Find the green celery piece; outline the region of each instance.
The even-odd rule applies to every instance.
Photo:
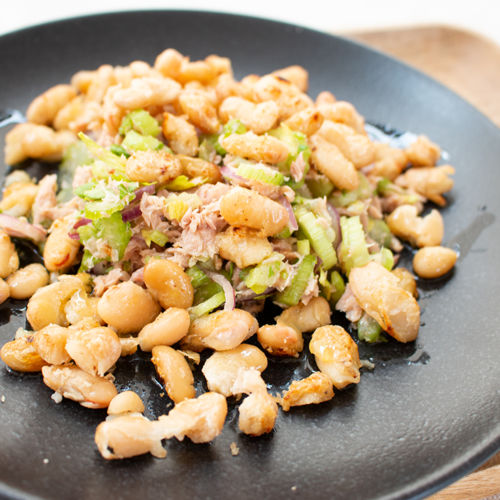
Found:
[[[374,190],[365,175],[358,171],[359,183],[359,187],[351,191],[346,191],[338,192],[331,196],[330,201],[334,206],[339,207],[346,207],[359,200],[367,199],[373,195]]]
[[[173,191],[181,191],[193,188],[201,185],[207,182],[207,179],[202,177],[195,177],[190,179],[184,175],[180,175],[172,181],[168,183],[164,186],[166,190]]]
[[[381,246],[388,248],[391,244],[392,240],[392,234],[387,224],[381,219],[377,219],[369,218],[368,223],[368,236]]]
[[[375,254],[370,254],[370,259],[380,264],[388,270],[391,271],[394,265],[394,257],[390,249],[383,247],[381,251]]]
[[[285,178],[282,173],[270,167],[241,159],[240,158],[238,167],[236,171],[237,175],[245,178],[279,186],[284,184]]]
[[[110,146],[110,151],[117,156],[125,156],[125,158],[129,158],[131,156],[122,146],[117,144],[114,144]]]
[[[140,134],[155,137],[161,132],[161,128],[155,118],[154,118],[146,111],[142,109],[138,109],[129,113],[123,118],[119,131],[120,135],[125,136],[129,131],[134,130]]]
[[[84,246],[86,241],[92,237],[104,239],[110,246],[118,252],[118,260],[122,259],[124,253],[132,234],[130,223],[124,223],[120,212],[114,212],[111,216],[95,220],[90,224],[79,227],[77,231]]]
[[[291,130],[287,125],[281,124],[279,127],[268,132],[268,134],[278,139],[286,144],[289,150],[289,154],[287,160],[280,164],[278,166],[286,172],[289,173],[291,163],[296,160],[301,153],[306,166],[303,178],[297,182],[291,179],[286,183],[295,189],[303,185],[305,177],[310,168],[309,161],[311,152],[307,142],[307,137],[300,132]]]
[[[306,184],[314,198],[319,198],[328,197],[334,189],[334,185],[326,176],[322,174],[318,174],[316,177],[310,178],[306,180]]]
[[[140,232],[149,248],[152,242],[162,247],[165,246],[168,241],[168,237],[159,231],[155,230],[143,230]]]
[[[222,133],[223,137],[228,137],[229,135],[236,134],[243,134],[247,132],[247,128],[246,127],[240,120],[236,119],[230,119],[223,127],[223,131]]]
[[[305,256],[306,255],[310,254],[310,244],[309,240],[305,239],[300,239],[302,240],[297,240],[297,250],[300,254]]]
[[[57,196],[57,201],[61,203],[62,202],[69,201],[73,196],[73,190],[72,185],[75,171],[77,167],[90,164],[93,160],[93,158],[90,154],[88,149],[83,142],[77,141],[69,146],[64,153],[62,161],[59,166],[58,179],[60,190]]]
[[[198,288],[209,283],[211,281],[208,277],[198,266],[193,266],[186,270],[186,274],[188,275],[191,281],[193,288]]]
[[[330,280],[332,287],[332,291],[330,297],[330,301],[333,306],[340,298],[343,294],[345,290],[345,284],[344,280],[338,271],[332,271],[330,276]]]
[[[375,343],[382,342],[386,341],[381,327],[376,320],[371,317],[365,313],[360,319],[357,323],[357,332],[359,340],[369,343]]]
[[[142,135],[134,130],[127,131],[127,133],[121,144],[123,147],[129,151],[136,151],[159,150],[164,148],[164,144],[156,138],[149,135]]]
[[[363,229],[359,216],[347,217],[342,216],[340,220],[341,231],[342,235],[342,242],[340,245],[339,256],[344,273],[348,276],[352,268],[357,267],[361,267],[365,265],[369,262],[370,258]]]
[[[225,295],[223,291],[221,291],[216,293],[206,300],[195,306],[190,307],[188,310],[191,320],[193,320],[205,315],[211,312],[218,307],[225,303]]]
[[[272,237],[276,238],[283,239],[289,238],[292,234],[292,232],[288,226],[281,231],[277,234]]]
[[[193,266],[186,271],[186,274],[190,277],[192,286],[195,290],[194,301],[195,306],[205,301],[222,290],[222,287],[209,278],[198,266]]]
[[[378,182],[377,187],[377,193],[381,196],[387,196],[393,194],[398,195],[404,203],[409,204],[414,204],[420,201],[420,198],[416,195],[410,193],[406,190],[399,186],[393,183],[387,178],[383,178]]]
[[[206,161],[211,161],[212,157],[212,153],[215,152],[215,147],[213,141],[212,142],[207,138],[203,138],[200,143],[198,151],[198,157]]]
[[[126,158],[118,157],[107,149],[99,145],[89,137],[82,132],[77,135],[83,143],[87,148],[91,155],[105,163],[110,170],[121,174],[125,174],[125,170]]]
[[[318,282],[321,288],[322,295],[329,301],[331,297],[332,291],[332,286],[330,282],[328,280],[328,275],[327,271],[322,268],[320,268],[318,280]]]
[[[135,196],[135,190],[139,187],[139,183],[135,182],[123,183],[119,185],[119,193],[116,193],[99,184],[91,183],[81,186],[75,190],[75,194],[87,201],[83,212],[86,217],[94,220],[108,216],[115,212],[121,211]]]
[[[337,258],[336,253],[331,241],[328,237],[324,228],[318,223],[314,214],[301,205],[295,207],[294,211],[299,227],[306,236],[317,255],[321,258],[324,269],[327,270],[331,268],[337,264]]]
[[[246,286],[257,294],[263,294],[267,288],[273,286],[279,277],[280,273],[282,270],[282,262],[284,257],[276,252],[259,264],[251,269],[250,270],[244,280]]]
[[[293,276],[291,284],[282,292],[275,295],[275,301],[286,306],[293,306],[298,304],[307,286],[309,280],[314,273],[314,269],[317,259],[314,255],[306,255],[300,263],[295,275]]]

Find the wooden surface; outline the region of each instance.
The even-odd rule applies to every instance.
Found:
[[[437,26],[356,33],[352,33],[348,36],[396,57],[432,76],[465,98],[500,126],[500,47],[490,40],[473,33],[449,27]]]
[[[500,47],[482,36],[469,32],[445,26],[429,26],[347,34],[347,36],[391,55],[415,67],[431,76],[461,95],[486,115],[500,127]],[[430,500],[500,500],[500,452],[475,472],[465,477],[431,497]]]

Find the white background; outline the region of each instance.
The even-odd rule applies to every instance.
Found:
[[[446,24],[464,28],[480,33],[500,43],[500,1],[494,0],[320,0],[248,0],[242,3],[235,0],[189,1],[159,0],[148,1],[130,0],[0,0],[0,34],[31,25],[62,18],[108,11],[169,8],[224,11],[252,15],[285,21],[327,31],[339,33],[355,30],[376,29],[399,26],[430,24]]]

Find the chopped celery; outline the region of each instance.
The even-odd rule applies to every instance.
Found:
[[[284,255],[275,252],[259,264],[250,270],[244,280],[245,285],[257,294],[261,294],[265,292],[266,289],[273,286],[280,277],[280,274],[284,271],[283,266]]]
[[[132,201],[135,196],[135,190],[139,187],[139,183],[135,182],[128,182],[112,181],[108,184],[102,181],[93,182],[80,186],[74,190],[76,195],[80,197],[86,201],[83,213],[85,217],[95,220],[112,214],[121,210]]]
[[[189,277],[191,281],[193,288],[198,288],[205,285],[211,281],[208,277],[198,266],[193,266],[186,270],[186,273]]]
[[[87,261],[93,261],[93,265],[102,260],[109,260],[117,263],[122,258],[132,234],[130,224],[123,222],[120,212],[115,212],[109,217],[94,220],[93,223],[79,227],[77,231],[87,253]],[[102,244],[98,244],[97,251],[106,256],[95,257],[93,254],[96,248],[96,240],[103,240],[110,248],[110,252],[103,252]]]
[[[315,256],[311,255],[308,255],[303,258],[298,267],[290,285],[282,292],[275,295],[275,301],[286,306],[293,306],[298,304],[304,293],[308,285],[309,281],[314,275],[314,269],[317,260]]]
[[[325,175],[321,174],[316,174],[315,176],[310,178],[306,179],[306,184],[314,198],[321,198],[329,196],[333,190],[334,186],[332,182]]]
[[[387,178],[383,178],[378,182],[377,187],[377,193],[382,196],[396,195],[401,199],[402,203],[409,204],[414,204],[422,200],[422,199],[417,195],[408,191],[393,183]]]
[[[123,157],[118,157],[107,149],[99,145],[89,137],[82,132],[77,135],[85,145],[90,153],[96,158],[104,162],[111,172],[115,172],[125,174],[125,165],[126,161]]]
[[[201,185],[206,183],[208,179],[201,177],[195,177],[190,179],[184,175],[180,175],[170,182],[165,185],[165,189],[172,191],[181,191],[190,189]]]
[[[122,147],[123,147],[130,151],[140,151],[155,150],[159,150],[165,147],[163,143],[154,137],[147,135],[142,135],[134,130],[129,130],[126,135],[122,142]]]
[[[345,283],[342,277],[338,271],[332,271],[330,278],[331,286],[332,284],[332,289],[330,297],[330,301],[333,306],[340,298],[343,294],[345,290]]]
[[[374,254],[370,255],[371,260],[379,263],[388,270],[391,271],[394,265],[394,257],[390,249],[383,247],[379,253]]]
[[[200,158],[204,159],[207,161],[212,161],[210,158],[213,153],[217,154],[221,156],[225,156],[227,154],[226,150],[218,143],[219,135],[217,134],[211,134],[203,138],[200,145],[199,154]]]
[[[168,237],[164,234],[157,230],[147,230],[145,229],[140,232],[145,241],[149,248],[152,242],[162,247],[165,246],[168,241]]]
[[[202,202],[200,198],[195,194],[185,193],[181,193],[178,195],[172,195],[167,198],[166,213],[167,219],[180,221],[185,214],[189,208],[195,209],[201,206]]]
[[[157,121],[146,111],[142,109],[138,109],[129,113],[123,118],[119,131],[120,135],[125,136],[129,131],[134,130],[143,135],[153,136],[155,137],[162,131]]]
[[[306,255],[310,254],[310,244],[309,240],[305,239],[303,239],[297,241],[297,250],[300,254],[305,256]]]
[[[275,235],[274,236],[275,238],[284,239],[289,238],[292,234],[292,232],[288,226],[282,230],[282,231]]]
[[[392,240],[392,234],[389,228],[385,222],[381,219],[377,219],[369,218],[367,227],[368,231],[368,236],[381,246],[386,247],[390,247]]]
[[[367,199],[373,195],[374,190],[372,186],[366,177],[360,172],[358,172],[359,181],[359,185],[356,189],[349,191],[336,192],[331,196],[330,200],[333,205],[337,207],[345,207],[350,205],[359,200]]]
[[[328,275],[327,271],[322,268],[320,268],[318,280],[318,282],[321,288],[322,295],[329,301],[331,297],[332,291],[332,286],[330,282],[328,280]]]
[[[286,144],[289,150],[289,154],[287,159],[282,166],[288,167],[289,168],[292,162],[296,160],[301,153],[306,166],[304,173],[304,177],[309,168],[310,149],[308,145],[306,136],[300,132],[291,130],[287,125],[281,124],[279,127],[268,132],[268,134],[278,139]],[[298,180],[299,182],[304,179],[303,178]]]
[[[295,207],[294,211],[299,227],[306,236],[317,255],[321,258],[323,267],[327,270],[334,266],[337,262],[337,257],[332,243],[335,236],[333,228],[330,228],[333,233],[333,239],[330,238],[324,226],[316,219],[315,215],[304,207],[299,205]]]
[[[114,144],[110,146],[110,151],[117,156],[125,156],[125,158],[131,157],[130,156],[130,155],[122,146],[117,144]]]
[[[340,222],[342,237],[342,242],[339,249],[339,258],[341,262],[342,268],[346,275],[349,275],[351,269],[355,267],[359,267],[363,266],[369,262],[370,258],[363,229],[359,216],[352,217],[341,217]]]
[[[220,291],[211,296],[211,297],[195,306],[193,306],[188,309],[191,320],[193,320],[205,315],[211,312],[218,307],[222,305],[225,301],[225,295],[223,291]]]
[[[69,201],[73,196],[73,192],[72,185],[75,171],[77,167],[90,164],[93,159],[84,143],[79,141],[70,145],[66,150],[63,156],[62,162],[59,166],[58,179],[60,190],[57,196],[57,201],[62,202]]]
[[[193,266],[186,271],[186,274],[190,277],[192,286],[195,290],[194,301],[195,305],[202,303],[214,295],[222,291],[222,287],[209,278],[199,267]]]
[[[236,173],[240,176],[245,178],[262,182],[274,185],[281,185],[284,183],[285,179],[284,175],[280,172],[270,167],[244,160],[239,160],[239,164]]]
[[[236,119],[230,119],[223,127],[223,131],[222,133],[223,137],[228,137],[229,135],[236,134],[243,134],[247,132],[247,128],[246,127],[240,120]]]
[[[382,329],[375,319],[374,319],[365,313],[360,319],[357,323],[357,332],[359,340],[369,343],[383,342],[385,340]]]
[[[213,155],[218,154],[215,147],[215,143],[217,139],[212,140],[210,135],[210,137],[206,137],[201,140],[198,151],[198,157],[206,161],[213,161]]]

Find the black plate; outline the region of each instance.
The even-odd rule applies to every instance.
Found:
[[[500,448],[499,413],[500,346],[498,300],[500,293],[499,253],[500,233],[496,217],[500,211],[499,180],[500,132],[482,115],[444,87],[396,61],[355,43],[298,27],[251,18],[205,13],[167,12],[114,14],[63,21],[14,33],[0,38],[0,107],[24,110],[33,97],[53,84],[66,81],[80,68],[92,69],[103,63],[125,64],[135,59],[150,61],[166,47],[174,47],[195,59],[214,53],[231,57],[237,78],[249,73],[262,73],[291,64],[301,64],[309,70],[312,96],[327,88],[343,99],[352,101],[368,119],[419,133],[426,133],[450,153],[450,161],[457,168],[451,206],[444,210],[447,244],[458,243],[462,254],[451,280],[422,288],[422,327],[417,346],[382,346],[375,371],[363,374],[360,385],[339,393],[330,403],[280,414],[273,434],[255,440],[237,434],[236,413],[231,412],[223,434],[210,445],[171,442],[167,446],[169,454],[164,461],[146,457],[114,463],[104,462],[93,444],[93,431],[105,412],[87,410],[68,400],[56,406],[38,376],[18,376],[0,368],[0,394],[6,397],[0,408],[0,490],[5,496],[21,497],[29,494],[47,498],[181,498],[194,497],[221,498],[421,498],[466,474]],[[144,361],[139,358],[133,363],[141,377],[138,387],[148,399],[149,414],[159,413],[165,405]],[[7,341],[24,319],[17,304],[2,306],[1,342]],[[232,457],[229,447],[234,440],[240,448],[239,456]],[[129,365],[120,367],[121,377],[132,371]],[[289,364],[298,376],[305,366]],[[280,384],[274,368],[268,375]],[[2,146],[5,129],[0,135]]]

